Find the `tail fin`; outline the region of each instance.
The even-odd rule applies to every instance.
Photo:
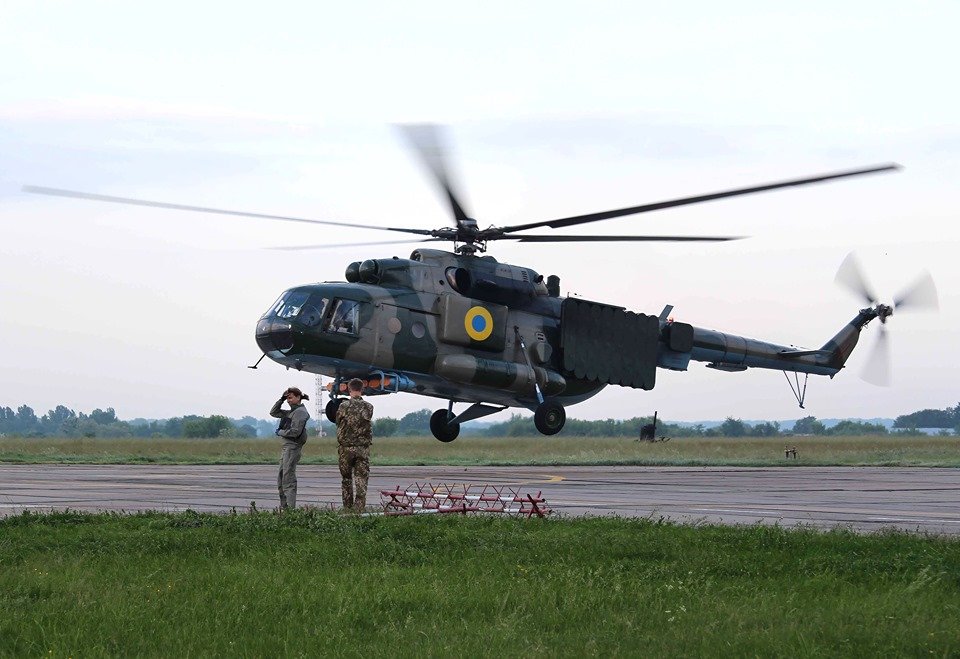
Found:
[[[878,316],[877,310],[873,308],[861,309],[858,314],[820,349],[830,354],[826,359],[826,365],[839,371],[844,365],[858,343],[861,330],[872,320]]]

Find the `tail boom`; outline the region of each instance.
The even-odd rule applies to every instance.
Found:
[[[886,318],[885,309],[881,309],[877,308],[863,309],[820,349],[812,350],[801,349],[697,327],[693,327],[693,340],[688,359],[704,362],[711,368],[728,371],[741,371],[751,367],[832,376],[841,370],[857,344],[861,331],[870,321],[879,316]],[[687,363],[668,350],[662,350],[659,361],[661,366],[676,369],[681,363],[684,371]]]

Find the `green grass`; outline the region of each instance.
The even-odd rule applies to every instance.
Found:
[[[956,656],[960,650],[960,541],[892,533],[870,536],[762,527],[688,527],[624,519],[533,520],[437,517],[360,518],[300,510],[294,514],[250,513],[220,516],[193,513],[136,515],[28,514],[0,520],[0,655],[5,656],[609,656]]]
[[[505,465],[516,464],[551,465],[595,464],[612,465],[736,465],[740,466],[803,465],[812,466],[845,465],[960,467],[960,438],[913,436],[737,438],[676,438],[668,442],[646,443],[624,438],[534,437],[514,438],[462,437],[447,445],[429,437],[375,438],[371,459],[378,465]],[[15,463],[251,464],[276,462],[280,443],[271,439],[222,439],[212,440],[166,439],[30,439],[2,438],[0,442],[0,462]],[[334,438],[311,438],[304,451],[303,464],[336,464],[336,447]],[[785,460],[784,446],[797,446],[798,460]]]

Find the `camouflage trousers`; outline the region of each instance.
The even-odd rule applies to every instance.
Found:
[[[338,446],[338,458],[339,468],[342,478],[341,488],[343,505],[345,509],[361,512],[366,508],[366,496],[369,473],[369,457],[370,451],[369,446],[342,446]]]
[[[282,449],[277,482],[281,509],[296,508],[297,483],[296,468],[302,454],[302,446],[292,442],[285,442]]]

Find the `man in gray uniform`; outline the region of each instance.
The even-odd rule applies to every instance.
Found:
[[[295,508],[297,488],[296,467],[302,455],[302,448],[308,436],[307,423],[311,416],[301,401],[310,400],[298,387],[289,387],[273,406],[269,413],[272,417],[281,419],[280,426],[275,433],[283,440],[279,471],[277,480],[281,509],[285,510]],[[285,400],[290,406],[290,411],[280,409]]]

